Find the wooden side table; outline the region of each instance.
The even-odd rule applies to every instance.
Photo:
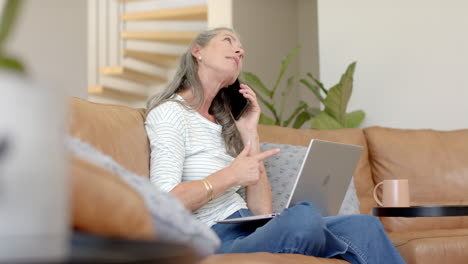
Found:
[[[438,217],[461,216],[468,216],[468,206],[458,205],[450,205],[446,206],[422,206],[400,207],[372,207],[372,213],[374,216],[385,217]]]

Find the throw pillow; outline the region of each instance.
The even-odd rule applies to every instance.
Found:
[[[69,167],[71,186],[71,223],[74,229],[87,232],[91,234],[108,238],[138,240],[155,240],[155,231],[151,215],[141,195],[112,172],[90,162],[79,158],[72,154],[69,160]]]
[[[279,148],[281,149],[280,153],[264,161],[268,177],[271,185],[273,200],[273,212],[279,212],[284,208],[290,196],[290,192],[296,179],[301,165],[306,153],[307,147],[284,144],[270,143],[261,143],[261,149],[264,151],[275,148]],[[354,177],[353,177],[348,188],[342,205],[338,214],[359,214],[359,202],[354,185]]]
[[[79,157],[100,166],[117,175],[137,192],[139,193],[144,200],[151,214],[154,227],[156,231],[156,239],[162,241],[187,244],[193,247],[202,256],[213,254],[220,245],[220,241],[216,234],[207,226],[197,220],[182,204],[178,199],[170,194],[160,190],[149,181],[149,179],[139,176],[121,166],[109,156],[102,153],[89,144],[72,137],[66,137],[66,146],[69,151]]]

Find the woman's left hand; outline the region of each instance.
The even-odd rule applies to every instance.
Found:
[[[260,118],[261,110],[257,101],[256,95],[254,91],[250,87],[245,84],[241,84],[239,92],[248,100],[251,102],[248,107],[236,123],[237,128],[241,134],[241,135],[246,134],[257,133],[257,126]]]

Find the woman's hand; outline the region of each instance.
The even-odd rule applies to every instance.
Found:
[[[257,101],[256,95],[254,91],[250,87],[245,84],[241,84],[239,92],[248,100],[251,102],[248,107],[236,123],[237,128],[242,135],[247,135],[257,131],[257,126],[260,118],[261,110]]]
[[[231,164],[228,168],[233,171],[231,172],[237,179],[237,185],[246,186],[250,185],[255,184],[259,181],[261,174],[262,165],[262,161],[278,153],[281,149],[273,149],[253,155],[249,155],[252,147],[250,141],[249,141],[243,150]]]

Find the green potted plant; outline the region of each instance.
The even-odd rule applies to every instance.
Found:
[[[309,82],[306,78],[299,81],[306,86],[320,101],[324,105],[324,109],[314,115],[311,121],[311,128],[318,129],[329,129],[352,128],[357,128],[361,124],[365,117],[364,111],[358,110],[349,113],[345,111],[352,93],[353,85],[353,77],[356,65],[356,62],[352,62],[347,68],[345,72],[341,77],[338,83],[327,90],[322,83],[309,73],[306,75],[311,79],[313,83]]]
[[[324,106],[323,110],[317,107],[310,107],[308,102],[301,100],[289,117],[285,118],[283,116],[290,92],[294,89],[299,89],[297,82],[298,74],[294,74],[287,79],[286,86],[281,95],[281,99],[279,103],[275,100],[277,91],[283,77],[289,65],[301,47],[298,46],[291,50],[282,62],[276,81],[272,89],[267,88],[258,76],[251,72],[243,72],[240,79],[254,89],[260,102],[271,112],[272,116],[262,113],[260,119],[260,124],[273,125],[288,127],[292,124],[292,128],[301,128],[307,122],[311,122],[311,128],[318,129],[333,129],[358,127],[362,122],[365,117],[365,113],[361,109],[347,114],[346,109],[352,92],[353,84],[353,78],[356,62],[350,64],[338,83],[329,89],[326,89],[322,83],[314,77],[311,73],[306,73],[309,79],[301,78],[300,82],[311,91],[314,95]]]
[[[253,89],[254,89],[260,102],[271,112],[272,116],[269,116],[264,113],[261,114],[260,120],[260,124],[274,125],[287,127],[295,120],[293,127],[296,127],[298,122],[297,117],[303,112],[309,110],[306,102],[302,101],[288,118],[284,118],[284,113],[286,106],[288,103],[288,98],[291,91],[293,89],[297,86],[297,82],[298,74],[294,74],[287,79],[286,86],[281,95],[281,101],[279,104],[275,99],[278,88],[285,73],[292,60],[301,47],[298,46],[291,50],[284,60],[283,60],[277,77],[274,85],[272,89],[267,88],[258,76],[251,72],[243,72],[241,75],[241,80],[247,84]]]

